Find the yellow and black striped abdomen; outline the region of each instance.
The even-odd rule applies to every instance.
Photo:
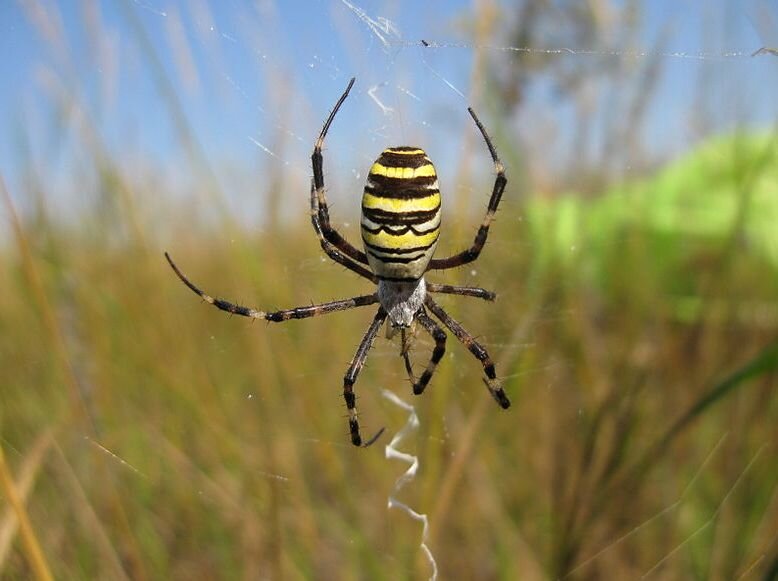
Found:
[[[368,175],[362,202],[361,232],[369,264],[376,275],[383,279],[400,280],[415,280],[422,276],[433,254],[439,237],[441,200],[435,168],[423,150],[415,147],[395,147],[384,150],[372,167]]]

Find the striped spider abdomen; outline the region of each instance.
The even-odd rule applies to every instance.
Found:
[[[436,170],[426,154],[421,148],[403,146],[385,149],[372,166],[368,175],[362,202],[361,233],[369,265],[379,279],[395,281],[415,281],[421,278],[431,260],[439,237],[441,218],[441,201]]]

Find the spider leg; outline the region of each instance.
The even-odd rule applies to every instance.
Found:
[[[428,295],[425,300],[425,304],[457,338],[482,364],[486,377],[484,381],[493,397],[504,410],[510,407],[510,402],[497,378],[494,365],[486,350],[455,320],[449,315]]]
[[[315,187],[313,180],[311,181],[311,218],[314,229],[319,239],[321,247],[326,254],[334,261],[344,266],[348,269],[365,278],[377,284],[377,279],[373,273],[344,254],[333,244],[327,240],[322,231],[318,216],[319,209],[319,205]]]
[[[464,251],[446,258],[437,259],[433,258],[430,262],[427,270],[439,270],[457,267],[476,260],[483,248],[487,239],[489,228],[493,220],[506,185],[507,181],[503,164],[500,160],[488,134],[472,108],[467,109],[475,122],[485,141],[490,153],[497,173],[487,211],[483,221],[477,232],[472,246]]]
[[[379,299],[376,293],[325,303],[272,312],[266,312],[228,302],[222,299],[212,297],[193,284],[179,269],[167,252],[165,252],[165,257],[176,274],[185,285],[205,301],[223,311],[255,319],[261,319],[273,322],[282,322],[292,319],[300,319],[377,303]]]
[[[412,364],[410,360],[410,340],[406,336],[406,329],[401,329],[401,355],[404,361],[405,368],[409,379],[412,385],[416,385],[416,380],[413,371]]]
[[[422,308],[416,315],[416,319],[435,340],[435,346],[433,350],[427,367],[418,380],[414,377],[405,340],[405,334],[403,329],[403,349],[401,353],[404,359],[406,370],[413,386],[413,393],[417,395],[421,394],[426,388],[434,373],[437,365],[444,355],[447,336],[443,330],[430,318]]]
[[[327,119],[317,140],[311,157],[313,173],[314,190],[317,200],[317,215],[312,218],[317,235],[323,236],[327,241],[336,247],[344,254],[358,263],[368,264],[367,258],[364,252],[360,251],[353,246],[331,226],[325,190],[322,149],[325,137],[335,116],[350,92],[356,79],[352,78],[345,91],[341,96]]]
[[[356,406],[356,398],[353,389],[355,383],[377,334],[387,315],[386,311],[380,306],[371,324],[360,343],[358,348],[344,376],[343,393],[348,411],[348,417],[351,440],[355,446],[362,446],[362,439],[360,434]],[[370,439],[366,446],[376,440],[377,436]]]
[[[489,301],[494,301],[497,293],[478,287],[458,286],[426,282],[426,288],[428,292],[465,296],[479,298]]]

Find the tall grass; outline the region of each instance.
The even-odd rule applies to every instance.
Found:
[[[448,299],[443,302],[482,338],[496,357],[515,405],[507,413],[496,409],[481,384],[479,366],[453,341],[428,394],[415,399],[423,424],[415,446],[423,466],[416,482],[402,491],[410,504],[431,514],[432,546],[444,577],[515,577],[635,575],[659,564],[659,576],[731,577],[770,570],[776,517],[775,419],[775,290],[774,266],[743,249],[735,266],[723,269],[695,239],[680,233],[659,253],[653,230],[623,232],[594,256],[571,260],[546,242],[560,230],[552,221],[524,227],[504,210],[478,270],[478,280],[499,291],[497,304]],[[358,451],[349,445],[338,381],[371,315],[363,311],[277,326],[230,319],[196,300],[168,271],[154,232],[144,232],[144,244],[112,242],[108,227],[85,235],[74,227],[36,225],[21,221],[19,244],[3,252],[0,297],[3,378],[2,443],[13,473],[34,452],[36,439],[53,429],[58,448],[47,453],[25,506],[55,577],[226,577],[266,570],[269,577],[414,577],[422,572],[416,523],[385,509],[386,497],[401,466],[383,459],[380,445]],[[364,292],[368,286],[337,266],[319,262],[315,238],[304,223],[283,230],[284,245],[235,229],[229,245],[217,234],[195,237],[196,225],[176,226],[175,253],[180,265],[211,292],[272,308]],[[396,346],[381,338],[357,386],[366,430],[401,427],[405,417],[378,396],[380,386],[411,398]],[[13,553],[2,565],[11,577],[27,571],[23,553]],[[677,248],[691,249],[676,270],[663,268]],[[679,315],[678,301],[690,294],[703,304]],[[579,232],[584,256],[587,237],[626,220]],[[420,337],[417,359],[432,346]],[[717,284],[688,291],[711,277]]]
[[[500,294],[496,303],[443,297],[442,304],[482,340],[496,360],[514,407],[504,413],[488,398],[479,366],[453,338],[435,377],[423,397],[412,397],[396,344],[380,337],[356,386],[365,433],[402,427],[406,415],[379,396],[387,387],[416,405],[422,423],[417,437],[404,444],[421,457],[418,478],[402,490],[402,500],[430,517],[430,544],[443,578],[503,579],[696,578],[769,578],[778,567],[777,375],[778,283],[771,201],[778,193],[773,137],[747,143],[735,138],[709,146],[729,153],[711,157],[706,147],[640,183],[606,189],[593,201],[563,197],[550,201],[510,190],[485,252],[474,267],[430,279],[487,286]],[[270,310],[364,293],[371,285],[322,258],[314,234],[302,218],[270,233],[251,231],[228,217],[218,224],[174,205],[174,192],[160,191],[122,169],[121,158],[86,137],[93,157],[97,191],[107,204],[70,222],[45,211],[22,213],[4,196],[5,213],[14,235],[0,253],[0,438],[4,492],[0,528],[0,569],[5,577],[106,578],[417,579],[429,574],[419,547],[421,526],[385,504],[403,464],[385,460],[381,441],[364,451],[349,445],[340,379],[372,314],[366,310],[271,326],[228,317],[202,303],[176,280],[161,255],[166,248],[191,278],[213,294]],[[701,232],[686,228],[688,212],[707,208],[714,187],[722,227]],[[442,252],[465,244],[475,226],[463,206],[453,225]],[[52,199],[45,176],[32,173],[23,187]],[[420,335],[413,357],[421,362],[433,345]],[[216,205],[223,202],[213,181],[204,186]],[[192,143],[193,173],[201,154]],[[517,155],[503,139],[505,158]],[[277,174],[265,183],[285,183]]]

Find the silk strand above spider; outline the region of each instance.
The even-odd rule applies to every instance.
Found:
[[[497,378],[494,365],[485,348],[435,302],[430,293],[442,293],[494,300],[496,294],[481,288],[438,284],[425,281],[424,274],[430,270],[443,270],[458,267],[476,260],[484,247],[490,227],[507,182],[504,169],[488,134],[472,108],[467,109],[487,144],[497,174],[486,214],[472,245],[464,251],[446,258],[433,258],[440,232],[441,200],[436,171],[423,149],[415,147],[402,146],[386,148],[371,167],[362,198],[361,231],[365,252],[355,248],[331,225],[325,192],[322,149],[329,128],[356,80],[352,78],[325,123],[315,145],[312,156],[313,175],[310,200],[312,225],[327,256],[359,275],[377,284],[377,291],[371,294],[315,305],[274,312],[266,312],[234,304],[207,294],[191,282],[179,269],[166,252],[168,262],[182,282],[205,301],[228,313],[275,322],[299,319],[375,304],[379,307],[344,376],[343,393],[347,408],[351,442],[357,446],[363,445],[357,415],[354,385],[380,328],[387,319],[390,333],[400,330],[402,339],[401,354],[415,394],[420,394],[424,391],[445,351],[447,335],[429,313],[433,315],[480,361],[485,373],[484,381],[492,396],[502,408],[509,408],[510,402]],[[428,365],[418,379],[414,376],[409,357],[407,332],[415,321],[430,334],[435,343]],[[377,435],[365,444],[370,445]]]

